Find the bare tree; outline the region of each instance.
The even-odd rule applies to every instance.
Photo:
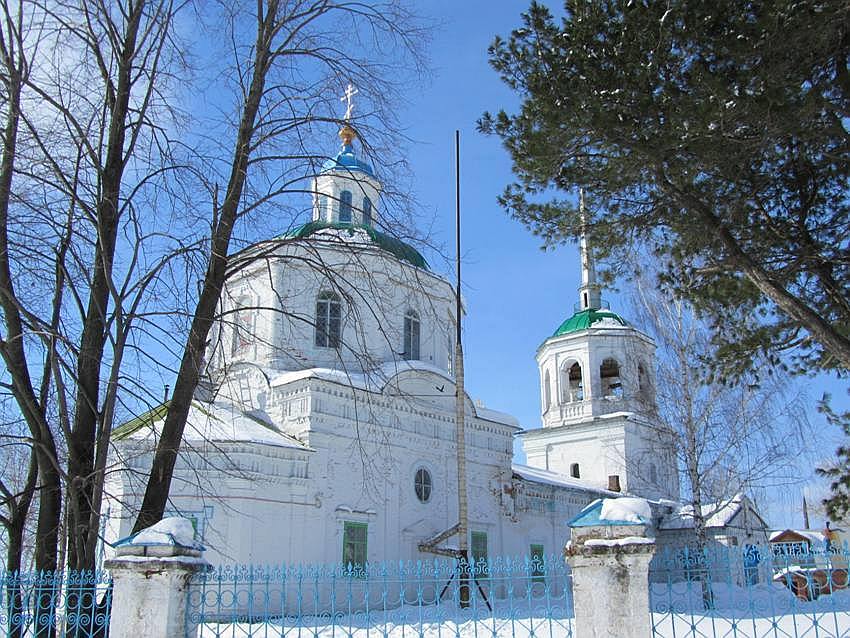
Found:
[[[713,347],[709,328],[686,302],[667,295],[655,285],[652,272],[640,271],[635,280],[634,310],[637,322],[654,338],[658,348],[656,404],[659,437],[672,443],[688,509],[693,521],[693,545],[699,555],[709,544],[706,525],[709,518],[731,504],[738,494],[756,495],[801,481],[793,463],[801,449],[792,443],[799,440],[806,428],[801,406],[781,374],[765,361],[758,376],[750,375],[733,383],[716,381],[712,375]],[[711,605],[710,585],[704,584],[706,604]]]
[[[398,138],[391,111],[406,64],[418,67],[421,34],[401,4],[279,0],[248,5],[234,1],[204,6],[204,37],[214,30],[232,45],[230,63],[197,41],[178,42],[175,20],[199,18],[190,5],[161,0],[129,0],[114,5],[93,0],[76,3],[22,0],[2,5],[3,154],[0,169],[0,305],[3,331],[0,347],[7,385],[27,426],[38,469],[35,568],[52,572],[60,566],[63,489],[67,524],[67,567],[77,570],[93,569],[111,433],[115,420],[159,398],[148,387],[150,378],[178,375],[139,525],[158,520],[164,509],[171,472],[235,241],[247,241],[268,220],[286,210],[289,227],[299,211],[280,203],[283,193],[302,193],[321,160],[310,141],[323,124],[340,123],[334,114],[339,87],[352,80],[371,98],[363,115],[350,123],[377,149]],[[190,120],[182,115],[206,85],[216,106]],[[193,75],[185,59],[194,56],[210,69],[209,76]],[[185,344],[179,337],[182,327],[189,328]]]
[[[227,184],[220,202],[217,196],[217,185],[213,190],[209,257],[183,352],[171,402],[154,458],[151,473],[134,532],[160,520],[165,510],[172,475],[189,409],[202,373],[202,363],[227,274],[228,256],[236,221],[280,190],[294,190],[294,183],[303,182],[304,172],[268,193],[246,197],[256,186],[248,178],[271,160],[298,159],[297,152],[305,153],[300,145],[288,151],[273,150],[292,135],[303,136],[302,130],[318,122],[320,109],[295,88],[303,85],[302,72],[311,67],[314,79],[306,88],[318,102],[326,100],[331,88],[342,78],[350,78],[376,98],[392,92],[381,63],[368,60],[359,49],[366,40],[394,43],[410,53],[417,48],[408,13],[394,3],[368,5],[327,0],[311,1],[268,0],[257,4],[250,16],[236,4],[223,6],[229,16],[228,33],[235,42],[232,75],[239,80],[238,120],[228,167]],[[346,34],[361,34],[354,49],[345,46]],[[249,46],[237,38],[250,28],[254,35]]]

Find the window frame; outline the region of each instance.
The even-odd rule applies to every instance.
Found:
[[[338,222],[343,223],[352,223],[353,199],[353,195],[351,191],[347,190],[340,191],[339,202]]]
[[[365,578],[366,566],[368,562],[368,523],[345,520],[343,524],[342,549],[342,564],[344,569],[352,571],[357,578]],[[356,532],[359,533],[361,530],[363,535],[362,539],[350,537]],[[355,555],[349,557],[349,550]]]
[[[373,221],[372,206],[372,202],[368,196],[364,196],[363,201],[362,217],[362,221],[363,225],[367,226],[371,226]]]
[[[316,305],[314,345],[321,348],[339,349],[342,341],[342,304],[338,295],[331,291],[323,291],[317,296]]]
[[[545,564],[545,552],[543,543],[531,543],[529,550],[531,582],[545,582],[546,571]]]
[[[231,356],[237,356],[249,349],[252,343],[251,337],[254,332],[254,316],[252,313],[252,301],[249,295],[243,294],[237,297],[233,312],[231,352]]]
[[[480,577],[486,577],[489,572],[488,565],[489,563],[488,538],[487,532],[478,530],[470,531],[470,543],[469,548],[470,564],[473,569],[473,573]],[[478,565],[482,559],[484,563],[480,568],[480,572]],[[482,542],[483,540],[483,553],[481,552]]]
[[[417,360],[421,360],[421,322],[419,313],[414,310],[408,310],[404,315],[403,338],[403,358],[408,361]]]
[[[430,503],[433,493],[433,479],[430,471],[426,468],[422,466],[419,466],[414,475],[414,492],[420,503],[425,504]],[[423,492],[428,491],[424,496],[420,494],[420,482],[419,477],[422,472],[427,478],[427,482],[422,482]]]

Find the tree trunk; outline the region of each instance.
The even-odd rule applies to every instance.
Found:
[[[272,40],[278,28],[278,0],[270,0],[265,16],[259,16],[251,85],[244,104],[235,146],[230,177],[221,210],[214,212],[218,222],[213,228],[210,257],[174,389],[161,435],[157,445],[142,505],[132,531],[137,532],[159,521],[164,513],[174,469],[191,403],[198,384],[207,341],[226,276],[230,238],[238,215],[241,196],[245,184],[253,134],[272,56]]]

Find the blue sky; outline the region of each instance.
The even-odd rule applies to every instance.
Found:
[[[539,380],[534,355],[537,347],[574,310],[579,282],[578,251],[574,245],[543,253],[538,240],[500,209],[495,198],[511,179],[510,160],[497,139],[479,135],[474,123],[484,110],[510,109],[517,104],[517,97],[503,85],[487,63],[486,48],[496,34],[506,35],[519,24],[519,14],[528,7],[527,2],[468,0],[457,2],[435,0],[419,3],[419,14],[438,23],[430,50],[433,78],[411,94],[400,119],[416,143],[410,146],[415,194],[422,210],[421,229],[433,224],[437,240],[454,249],[454,130],[461,131],[463,280],[467,311],[464,339],[468,393],[490,407],[513,413],[525,428],[539,427]],[[770,522],[777,526],[801,526],[799,507],[803,485],[780,495],[769,505]],[[812,404],[825,390],[833,393],[836,406],[850,409],[845,382],[821,377],[799,380],[796,385],[805,386]],[[821,435],[808,442],[819,456],[829,457],[839,439],[838,433],[827,430],[819,415],[812,410],[809,418]],[[617,310],[618,296],[609,292],[606,296]],[[802,476],[814,474],[809,466],[799,468]]]

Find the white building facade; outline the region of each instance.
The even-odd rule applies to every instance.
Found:
[[[255,245],[235,256],[207,356],[208,378],[192,406],[172,486],[169,511],[192,518],[211,563],[322,563],[431,558],[419,545],[458,522],[454,364],[455,292],[446,279],[432,272],[418,251],[384,231],[380,213],[381,186],[371,166],[356,158],[353,130],[342,128],[343,150],[326,164],[314,183],[312,221],[278,238]],[[626,493],[653,498],[678,498],[675,457],[668,436],[654,420],[653,341],[614,313],[602,308],[587,247],[583,245],[581,307],[537,351],[541,380],[542,428],[523,430],[513,416],[466,401],[467,490],[469,501],[469,546],[474,556],[559,554],[570,534],[566,522],[594,499]],[[127,536],[143,493],[155,441],[167,409],[167,402],[116,430],[115,463],[133,471],[112,473],[108,539]],[[529,465],[512,464],[513,439],[520,436]]]

